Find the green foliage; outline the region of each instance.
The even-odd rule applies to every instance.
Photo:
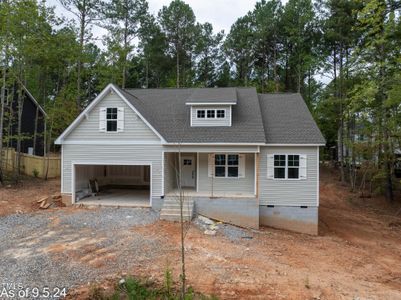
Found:
[[[166,287],[160,288],[156,287],[155,283],[143,281],[130,277],[124,279],[122,283],[116,284],[114,291],[110,293],[106,293],[103,289],[96,285],[91,286],[89,295],[89,299],[98,300],[118,300],[122,299],[137,300],[157,300],[161,299],[172,300],[180,300],[180,293],[175,290],[172,285],[171,273],[169,270],[166,270],[165,277],[165,284],[171,285],[170,287],[164,286]],[[211,295],[211,297],[196,293],[194,291],[191,287],[189,287],[184,297],[185,300],[217,300],[219,299]]]
[[[39,172],[36,168],[34,169],[33,169],[32,173],[35,178],[38,178],[39,174]]]

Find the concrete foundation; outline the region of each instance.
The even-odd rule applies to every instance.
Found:
[[[208,197],[197,197],[195,200],[195,212],[210,218],[236,225],[242,227],[258,229],[259,227],[259,206],[257,198],[222,198],[212,199]]]
[[[152,209],[158,211],[160,211],[162,209],[164,201],[165,200],[160,198],[162,197],[153,197],[152,200]]]
[[[272,207],[264,206],[260,206],[260,224],[280,229],[284,229],[292,231],[314,235],[318,235],[318,207],[308,207],[304,208],[298,207],[278,206]]]

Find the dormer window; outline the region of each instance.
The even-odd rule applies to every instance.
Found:
[[[225,110],[217,110],[216,112],[217,118],[225,118]]]
[[[207,118],[215,118],[215,110],[207,110]]]
[[[205,110],[197,110],[197,117],[198,119],[202,119],[205,118]]]

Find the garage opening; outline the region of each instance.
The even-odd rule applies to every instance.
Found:
[[[126,206],[151,206],[151,167],[148,165],[95,165],[75,164],[73,168],[73,187],[75,203],[95,205]]]

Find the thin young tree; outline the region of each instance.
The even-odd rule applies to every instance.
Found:
[[[79,111],[81,108],[82,86],[82,70],[84,66],[84,55],[85,45],[88,41],[91,35],[89,29],[89,28],[94,22],[99,20],[100,11],[103,4],[103,0],[59,0],[63,7],[74,15],[78,19],[79,27],[79,32],[78,37],[79,43],[79,47],[76,61],[77,65],[76,100],[76,104]]]

